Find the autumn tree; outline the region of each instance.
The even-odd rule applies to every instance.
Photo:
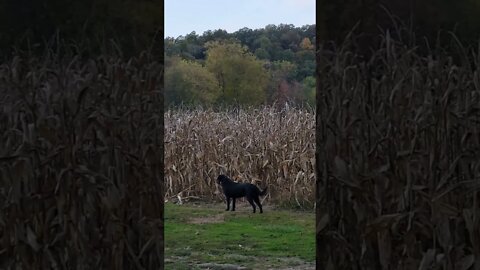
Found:
[[[281,96],[288,94],[290,92],[285,90],[287,88],[288,82],[292,81],[295,75],[297,69],[296,65],[288,61],[273,61],[268,65],[269,69],[270,78],[267,93],[267,100],[271,103],[275,102]],[[280,91],[283,94],[279,94]]]
[[[304,50],[313,50],[314,48],[314,47],[309,38],[307,37],[306,37],[301,41],[300,46],[300,48]]]
[[[210,71],[214,73],[219,82],[222,91],[221,96],[221,101],[227,104],[233,104],[256,105],[260,104],[265,101],[265,94],[268,81],[268,73],[264,67],[264,63],[256,58],[246,47],[231,41],[214,41],[206,44],[207,50],[206,66]]]
[[[169,66],[165,73],[165,105],[176,105],[180,104],[193,105],[209,105],[214,103],[220,95],[220,89],[219,84],[213,73],[212,73],[199,63],[178,58],[166,59],[166,62]]]
[[[278,104],[282,105],[288,102],[289,103],[298,104],[303,103],[305,99],[304,94],[302,90],[302,86],[299,82],[295,81],[289,82],[285,79],[281,80],[274,94],[274,99]]]

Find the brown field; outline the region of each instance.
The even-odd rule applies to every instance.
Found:
[[[403,31],[401,37],[387,32],[370,57],[361,59],[355,52],[355,36],[348,37],[342,46],[320,47],[317,58],[319,87],[317,110],[317,159],[319,167],[317,209],[317,266],[334,269],[480,269],[480,65],[480,48],[465,48],[452,34],[448,49],[437,45],[422,52],[416,46],[413,40],[406,38]]]
[[[43,57],[16,56],[0,65],[0,269],[157,269],[163,267],[162,151],[163,116],[161,87],[163,66],[145,54],[126,60],[113,56],[102,56],[95,59],[83,60],[78,56],[63,56],[47,50]]]
[[[274,107],[264,107],[255,109],[230,109],[215,111],[208,109],[184,110],[170,110],[165,113],[165,162],[166,198],[180,196],[180,198],[199,197],[203,199],[221,199],[222,195],[215,181],[220,173],[226,174],[237,181],[254,183],[262,187],[268,186],[269,190],[267,198],[272,203],[311,208],[315,200],[314,185],[315,181],[314,170],[315,136],[314,115],[311,111],[293,108],[286,108],[279,110]]]

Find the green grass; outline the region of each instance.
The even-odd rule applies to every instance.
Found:
[[[190,204],[180,206],[170,203],[165,203],[165,247],[166,269],[196,269],[196,265],[204,263],[231,264],[247,267],[251,269],[265,269],[283,266],[292,266],[305,264],[314,265],[315,255],[315,239],[314,235],[315,217],[314,212],[279,210],[267,208],[263,214],[251,214],[251,206],[237,203],[237,208],[235,212],[224,212],[224,205]],[[204,223],[194,223],[200,220]]]

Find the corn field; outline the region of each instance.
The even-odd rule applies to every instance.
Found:
[[[163,119],[161,86],[163,66],[144,53],[127,61],[115,56],[101,56],[94,59],[83,59],[77,55],[61,56],[48,49],[43,57],[17,56],[0,64],[0,269],[163,269],[163,185],[162,181]]]
[[[166,198],[174,197],[185,198],[193,197],[211,200],[220,200],[224,197],[221,188],[216,183],[216,179],[219,174],[225,174],[236,181],[253,183],[263,188],[268,186],[267,201],[276,204],[312,208],[315,201],[314,183],[315,125],[313,111],[286,107],[281,110],[272,106],[257,108],[233,108],[216,111],[209,109],[182,109],[170,110],[165,113],[165,164]]]
[[[466,48],[452,35],[448,51],[438,44],[421,52],[413,40],[387,31],[371,55],[363,59],[356,54],[354,47],[355,36],[350,35],[342,46],[320,46],[317,57],[319,87],[317,95],[317,162],[319,170],[317,188],[317,264],[319,268],[331,269],[480,269],[480,48]]]

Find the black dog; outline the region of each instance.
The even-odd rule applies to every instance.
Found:
[[[228,211],[230,207],[230,199],[233,198],[233,205],[231,211],[235,211],[235,202],[236,198],[238,198],[246,196],[248,202],[252,205],[253,209],[253,213],[255,213],[256,209],[254,202],[257,204],[260,210],[260,213],[263,213],[262,206],[259,200],[259,196],[263,196],[266,194],[267,188],[262,191],[256,186],[252,184],[248,183],[238,183],[234,182],[225,175],[219,175],[217,179],[218,183],[221,184],[224,194],[227,200],[227,207],[226,211]]]

